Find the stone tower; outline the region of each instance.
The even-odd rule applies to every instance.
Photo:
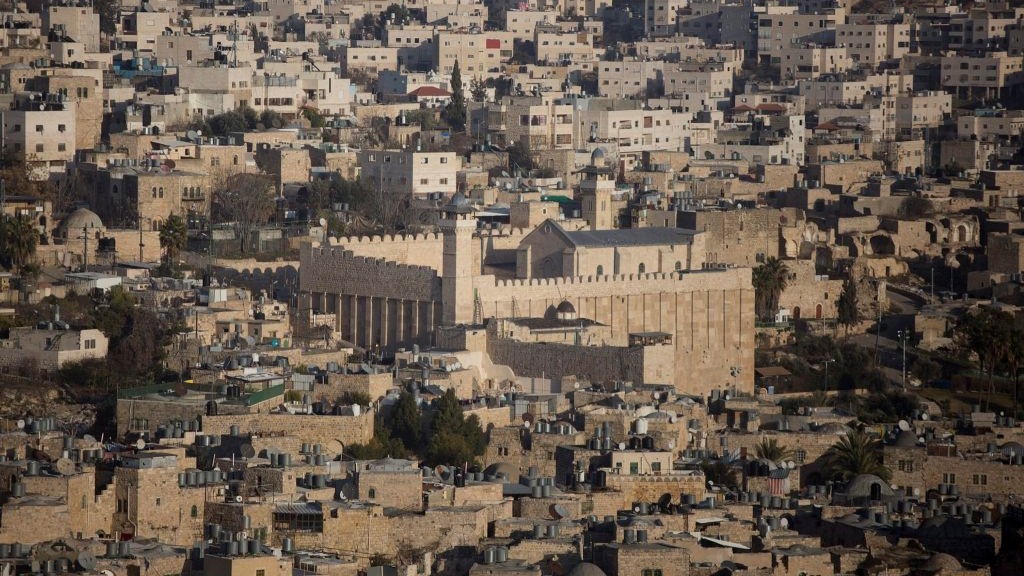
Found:
[[[612,204],[612,196],[615,189],[615,182],[613,178],[614,170],[608,166],[605,153],[600,147],[593,151],[590,165],[580,170],[584,175],[580,185],[580,190],[582,209],[581,215],[589,224],[590,229],[597,230],[605,230],[616,228],[616,218]]]
[[[451,203],[443,208],[439,226],[443,236],[442,285],[442,316],[440,325],[472,324],[474,314],[473,275],[472,262],[473,234],[477,227],[477,221],[471,208],[460,194],[456,194]]]

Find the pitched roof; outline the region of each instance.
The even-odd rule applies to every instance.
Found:
[[[422,86],[410,92],[408,94],[417,97],[446,97],[451,96],[451,93],[447,91],[434,86],[426,85],[428,86]]]
[[[571,244],[577,247],[627,246],[638,246],[684,244],[690,244],[697,231],[678,228],[657,227],[649,228],[635,228],[623,229],[566,231],[565,235]]]

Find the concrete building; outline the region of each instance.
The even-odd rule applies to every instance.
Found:
[[[453,152],[423,152],[412,150],[364,150],[359,152],[360,178],[371,190],[385,189],[391,192],[422,197],[432,194],[452,195],[456,192],[457,180],[456,176],[461,167],[460,157]]]

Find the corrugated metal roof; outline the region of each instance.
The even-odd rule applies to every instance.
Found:
[[[275,508],[274,513],[284,514],[305,515],[311,515],[322,516],[321,504],[317,502],[297,502],[295,503],[278,504]]]

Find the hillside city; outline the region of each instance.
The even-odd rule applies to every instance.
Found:
[[[0,573],[4,576],[1019,576],[1024,574],[1024,276],[1024,2],[919,0],[0,0]]]

